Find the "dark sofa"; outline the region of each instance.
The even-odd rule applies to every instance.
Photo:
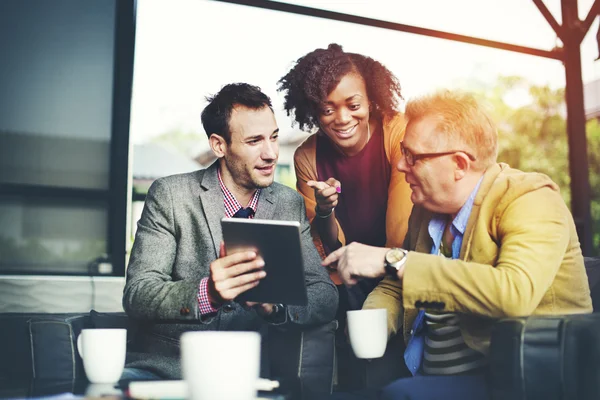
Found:
[[[5,313],[0,315],[0,398],[40,394],[29,382],[56,382],[55,392],[72,391],[79,382],[85,383],[85,374],[82,361],[77,352],[75,343],[80,331],[87,328],[128,328],[128,354],[136,354],[135,343],[136,327],[125,313],[99,313],[93,310],[89,313],[81,314],[35,314]],[[334,363],[334,336],[337,325],[335,321],[325,325],[294,331],[283,331],[276,329],[269,330],[269,347],[271,376],[280,378],[292,386],[298,397],[309,399],[316,393],[330,392],[332,388]]]
[[[68,379],[71,385],[85,378],[82,363],[75,348],[74,340],[83,328],[99,328],[122,327],[128,328],[128,342],[132,342],[135,330],[124,313],[99,313],[92,311],[88,314],[0,314],[0,398],[15,397],[11,387],[22,387],[22,380],[41,379]],[[269,333],[272,375],[295,381],[303,398],[310,399],[315,392],[326,392],[331,390],[334,365],[334,339],[337,323],[333,323],[301,331],[283,332],[275,330]],[[380,386],[406,375],[402,354],[405,344],[397,337],[389,343],[384,358],[364,362],[364,371],[360,372],[363,385],[369,387]],[[500,332],[493,332],[491,352],[503,355],[502,362],[492,362],[492,389],[499,392],[517,359],[507,361],[504,357],[518,357],[507,353],[502,347],[502,340],[493,340]],[[600,310],[600,258],[586,258],[586,267],[595,311]],[[31,387],[29,394],[35,394],[35,387]]]

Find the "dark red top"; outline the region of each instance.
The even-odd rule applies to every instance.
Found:
[[[366,146],[357,154],[351,157],[344,155],[338,151],[332,141],[323,135],[318,135],[316,146],[316,163],[318,180],[324,181],[332,177],[341,182],[341,191],[335,211],[336,217],[344,232],[347,244],[353,241],[375,246],[384,246],[386,241],[386,216],[388,189],[391,174],[390,165],[386,157],[381,129],[376,129]]]

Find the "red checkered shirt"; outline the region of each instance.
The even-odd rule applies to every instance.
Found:
[[[218,170],[218,178],[220,187],[223,194],[224,201],[225,215],[226,217],[230,218],[239,210],[243,208],[232,193],[224,184],[221,177],[220,170]],[[208,277],[206,277],[201,280],[197,297],[198,301],[200,314],[205,315],[214,313],[218,311],[218,309],[213,307],[209,300],[208,293]],[[258,200],[260,193],[260,189],[257,189],[251,199],[247,207],[250,207],[255,213],[257,208]],[[252,214],[249,218],[253,218]]]

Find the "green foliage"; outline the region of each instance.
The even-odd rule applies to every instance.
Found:
[[[600,255],[600,124],[598,120],[592,120],[587,123],[586,129],[588,144],[588,159],[590,167],[590,184],[592,201],[591,210],[592,220],[594,221],[593,230],[594,234],[593,238],[594,246],[597,255]]]
[[[296,178],[294,170],[288,165],[278,164],[276,170],[275,181],[282,184],[287,186],[295,190],[296,188]]]
[[[532,85],[523,78],[511,76],[512,77],[500,77],[492,88],[479,88],[478,94],[488,105],[493,119],[498,122],[499,144],[499,160],[521,170],[540,172],[550,176],[559,186],[565,202],[570,206],[570,181],[568,155],[567,131],[565,116],[564,89],[553,89],[547,86]],[[600,256],[600,125],[597,120],[592,120],[587,123],[587,131],[590,183],[592,194],[591,210],[592,214],[595,253]],[[511,106],[507,100],[514,96],[516,92],[528,100],[525,105]]]

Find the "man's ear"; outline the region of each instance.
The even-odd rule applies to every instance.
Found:
[[[453,156],[455,164],[455,180],[460,180],[464,178],[471,168],[471,161],[469,157],[465,154],[461,152],[456,152]]]
[[[222,158],[225,156],[227,149],[227,143],[225,139],[221,136],[214,133],[209,136],[209,144],[213,152],[217,158]]]

